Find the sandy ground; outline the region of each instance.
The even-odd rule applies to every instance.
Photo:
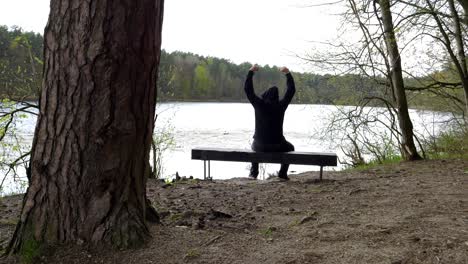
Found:
[[[288,182],[276,180],[256,181],[243,178],[221,181],[207,182],[189,181],[168,185],[152,180],[148,185],[148,193],[162,217],[162,225],[151,225],[152,240],[143,248],[123,251],[117,251],[77,246],[61,248],[51,255],[41,257],[37,263],[277,263],[379,263],[396,264],[419,263],[468,263],[468,160],[434,160],[382,166],[363,171],[341,172],[326,172],[324,181],[318,182],[316,172],[293,175]],[[15,196],[0,199],[0,248],[5,246],[14,228],[14,224],[20,209],[21,196]],[[15,259],[0,259],[0,263],[16,263]]]

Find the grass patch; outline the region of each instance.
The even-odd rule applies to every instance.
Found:
[[[288,226],[290,228],[292,228],[300,225],[300,219],[295,219],[295,220],[291,222]]]
[[[308,192],[313,193],[321,193],[323,191],[321,186],[315,185],[310,186],[307,190]]]
[[[455,158],[468,159],[468,129],[460,128],[462,129],[454,130],[442,133],[436,138],[430,139],[425,142],[427,151],[428,158],[439,159],[448,159]]]
[[[190,249],[185,256],[186,259],[191,259],[200,257],[201,254],[200,253],[197,249]]]
[[[269,228],[259,230],[259,232],[260,234],[268,237],[274,234],[272,233],[277,230],[275,227],[267,227]]]
[[[175,222],[181,219],[182,219],[182,214],[178,213],[174,213],[176,214],[171,214],[170,216],[170,220],[173,222]]]
[[[422,142],[423,147],[425,151],[426,158],[431,159],[454,159],[459,158],[464,159],[468,159],[468,129],[460,128],[445,132],[444,132],[434,138],[427,139]],[[382,165],[389,165],[398,163],[403,160],[401,156],[396,154],[394,154],[382,159],[374,159],[365,164],[360,165],[344,170],[347,171],[361,171],[370,169]]]
[[[379,161],[378,159],[372,160],[365,164],[359,165],[356,167],[351,168],[344,170],[347,171],[361,171],[366,170],[382,165],[387,165],[399,163],[403,160],[401,156],[397,155],[393,155],[388,157],[385,159]]]
[[[35,240],[33,239],[29,239],[25,241],[24,241],[22,246],[21,249],[20,255],[21,257],[22,263],[27,263],[27,264],[31,263],[35,263],[41,252],[41,244]]]

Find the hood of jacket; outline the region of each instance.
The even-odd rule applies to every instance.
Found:
[[[263,100],[267,103],[278,103],[279,101],[279,94],[278,87],[274,86],[264,92],[261,96]]]

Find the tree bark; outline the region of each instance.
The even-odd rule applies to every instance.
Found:
[[[459,3],[462,7],[464,11],[464,13],[462,17],[462,20],[461,20],[464,24],[468,25],[468,0],[458,0]]]
[[[462,27],[460,21],[460,17],[455,6],[454,0],[450,0],[448,1],[452,16],[454,28],[454,36],[457,48],[457,54],[456,58],[461,62],[457,63],[460,65],[459,73],[462,85],[464,90],[465,104],[465,120],[468,125],[468,72],[467,63],[464,44],[463,32]],[[466,0],[465,3],[466,5]]]
[[[20,220],[8,249],[9,253],[20,253],[37,246],[71,242],[105,243],[120,247],[129,247],[143,243],[149,236],[146,220],[146,181],[149,171],[149,155],[156,99],[156,79],[160,55],[161,36],[164,0],[123,0],[119,1],[105,0],[51,0],[49,21],[45,29],[44,62],[44,79],[40,103],[40,109],[32,148],[30,185],[26,194]]]
[[[402,71],[401,59],[396,39],[390,6],[389,0],[379,0],[380,8],[382,17],[382,21],[384,29],[384,36],[390,61],[391,72],[390,75],[391,83],[396,101],[398,115],[399,125],[402,134],[401,147],[403,158],[406,160],[418,160],[422,159],[418,153],[414,141],[413,126],[409,114],[407,100],[405,92]]]

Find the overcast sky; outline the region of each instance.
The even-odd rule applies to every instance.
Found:
[[[302,62],[291,54],[307,52],[311,46],[310,41],[323,41],[335,37],[339,22],[337,16],[330,15],[337,11],[326,9],[330,7],[303,7],[303,5],[319,2],[315,0],[185,0],[166,0],[162,47],[168,51],[180,50],[207,56],[214,56],[228,59],[236,63],[246,62],[282,66],[289,66],[292,70],[301,71],[305,70]],[[17,25],[28,31],[30,30],[42,33],[48,18],[50,0],[0,0],[0,25]]]

